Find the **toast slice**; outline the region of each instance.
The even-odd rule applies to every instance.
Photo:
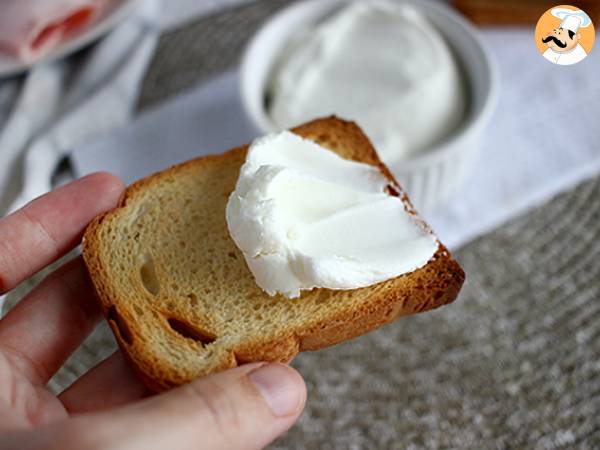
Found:
[[[315,350],[358,336],[405,315],[426,311],[453,302],[464,282],[464,272],[442,244],[426,266],[413,272],[369,287],[351,290],[316,289],[303,292],[300,298],[270,297],[257,286],[241,252],[230,238],[225,217],[226,202],[235,185],[248,148],[244,145],[219,156],[203,157],[178,165],[134,183],[124,193],[117,208],[96,218],[87,228],[83,243],[83,255],[105,316],[123,352],[148,387],[156,391],[164,390],[201,376],[253,361],[288,361],[300,351]],[[399,196],[411,213],[416,214],[389,171],[379,159],[368,139],[355,124],[332,117],[311,122],[292,131],[338,153],[345,158],[378,166],[390,181],[390,193]]]

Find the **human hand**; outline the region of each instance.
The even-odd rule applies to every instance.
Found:
[[[58,396],[54,396],[46,387],[47,382],[98,323],[101,315],[81,257],[77,257],[51,274],[33,290],[0,321],[0,449],[36,450],[41,449],[260,449],[285,431],[298,419],[306,398],[305,386],[299,374],[285,365],[256,363],[246,365],[198,380],[160,395],[151,395],[131,372],[119,351],[91,370]],[[0,292],[7,292],[23,280],[66,253],[79,243],[85,227],[94,216],[115,206],[124,186],[119,180],[109,174],[95,174],[81,179],[35,200],[22,209],[0,220]]]

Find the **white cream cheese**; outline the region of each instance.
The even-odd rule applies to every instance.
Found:
[[[395,174],[405,158],[430,148],[451,133],[463,120],[465,109],[465,91],[458,66],[442,35],[415,7],[397,2],[372,0],[351,3],[320,24],[295,36],[273,74],[270,89],[269,113],[274,123],[283,130],[315,118],[335,114],[344,118],[357,121],[373,142],[384,162]]]
[[[368,286],[412,271],[426,264],[439,247],[433,234],[424,230],[406,210],[400,198],[387,194],[386,187],[389,183],[376,167],[343,159],[333,152],[290,132],[285,131],[258,139],[250,147],[234,191],[229,198],[226,210],[226,218],[230,234],[236,244],[242,251],[259,287],[271,295],[279,293],[291,298],[299,296],[301,291],[319,287],[334,289],[351,289]]]

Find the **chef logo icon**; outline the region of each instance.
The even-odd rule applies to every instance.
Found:
[[[557,65],[571,65],[579,62],[586,58],[594,45],[595,35],[594,27],[590,18],[584,11],[576,7],[567,5],[561,5],[550,9],[544,13],[538,22],[535,33],[535,38],[538,49],[545,59]]]

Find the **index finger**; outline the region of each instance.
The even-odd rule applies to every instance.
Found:
[[[96,173],[79,179],[34,200],[18,211],[0,220],[0,293],[6,292],[31,275],[66,253],[79,243],[86,226],[95,216],[114,207],[124,188],[123,183],[116,177],[107,173]]]

